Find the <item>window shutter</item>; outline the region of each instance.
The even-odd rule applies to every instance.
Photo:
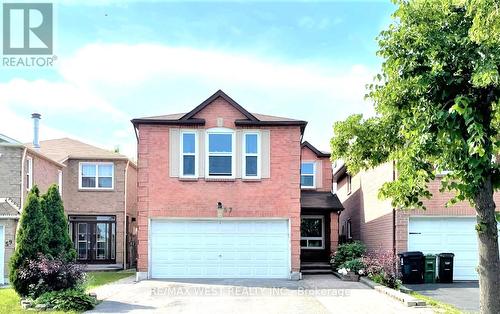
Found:
[[[243,134],[242,130],[236,130],[235,135],[236,136],[235,143],[235,165],[235,177],[238,178],[242,178],[242,165],[244,152],[243,151]]]
[[[316,189],[320,189],[323,187],[322,184],[323,183],[322,178],[322,161],[319,161],[315,162],[316,175],[315,176],[315,183]]]
[[[204,177],[205,175],[205,131],[205,129],[198,130],[198,150],[196,156],[197,159],[198,157],[198,177]]]
[[[268,130],[262,130],[261,133],[261,177],[264,178],[270,178],[270,174],[271,170],[270,169],[270,149],[270,131]]]
[[[170,128],[169,131],[169,167],[170,177],[179,177],[180,159],[180,132],[178,128]]]

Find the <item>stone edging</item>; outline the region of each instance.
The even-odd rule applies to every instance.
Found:
[[[422,306],[426,306],[426,302],[415,298],[410,295],[401,292],[384,286],[378,284],[372,281],[366,277],[361,277],[360,282],[377,291],[385,294],[401,302],[408,307]]]

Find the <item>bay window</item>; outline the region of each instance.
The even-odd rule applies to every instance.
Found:
[[[231,131],[226,131],[222,129],[220,130],[214,130],[207,132],[207,139],[208,143],[207,148],[207,158],[208,162],[207,173],[207,177],[220,177],[224,178],[229,177],[234,177],[234,133]]]

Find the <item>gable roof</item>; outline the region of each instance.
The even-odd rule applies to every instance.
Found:
[[[21,212],[18,205],[15,202],[8,198],[0,198],[0,217],[6,217],[19,218]]]
[[[253,113],[249,112],[226,94],[221,89],[216,92],[188,113],[181,113],[148,117],[132,119],[131,121],[135,128],[139,124],[151,124],[174,125],[205,125],[205,119],[193,118],[193,117],[207,106],[220,97],[226,101],[243,115],[246,119],[237,119],[234,124],[238,126],[300,126],[301,133],[303,133],[307,124],[306,121],[261,114]]]
[[[235,101],[221,90],[219,90],[204,101],[199,105],[189,112],[184,115],[180,120],[186,120],[190,119],[195,115],[201,111],[207,106],[220,97],[226,101],[236,109],[248,119],[252,121],[258,121],[258,119],[253,115],[241,106]]]
[[[316,156],[320,158],[327,157],[329,158],[331,155],[330,153],[321,151],[316,148],[311,144],[307,141],[304,141],[301,145],[301,147],[306,147],[312,151]]]
[[[13,145],[18,146],[16,145],[22,146],[22,143],[18,141],[3,134],[0,134],[0,145]]]
[[[58,139],[40,141],[40,147],[39,152],[60,163],[68,159],[91,159],[128,160],[128,158],[124,155],[81,142],[70,138],[62,138]],[[29,146],[33,144],[25,144]]]

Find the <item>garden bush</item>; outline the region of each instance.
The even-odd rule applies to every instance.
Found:
[[[362,242],[358,241],[353,242],[339,245],[337,251],[332,255],[331,260],[332,267],[335,269],[339,269],[345,262],[360,258],[362,257],[366,250],[365,246]]]
[[[90,310],[94,308],[98,301],[93,297],[89,296],[82,287],[72,289],[64,290],[47,292],[41,295],[35,300],[35,304],[44,304],[51,308],[55,310],[62,311],[74,311],[81,312]]]
[[[362,260],[362,258],[357,258],[350,260],[343,263],[338,267],[341,269],[343,268],[349,271],[353,272],[359,275],[363,274],[364,272],[365,266]],[[360,272],[361,270],[361,274]]]
[[[366,272],[369,278],[375,282],[383,285],[388,287],[397,289],[401,284],[399,272],[397,270],[398,263],[398,259],[392,252],[389,251],[385,252],[381,252],[371,253],[364,256],[362,260],[366,268]]]
[[[72,262],[67,262],[61,259],[55,259],[49,256],[39,255],[38,258],[30,260],[18,270],[20,280],[28,284],[28,295],[34,299],[43,294],[50,291],[57,291],[76,288],[84,283],[85,277],[83,266]]]

